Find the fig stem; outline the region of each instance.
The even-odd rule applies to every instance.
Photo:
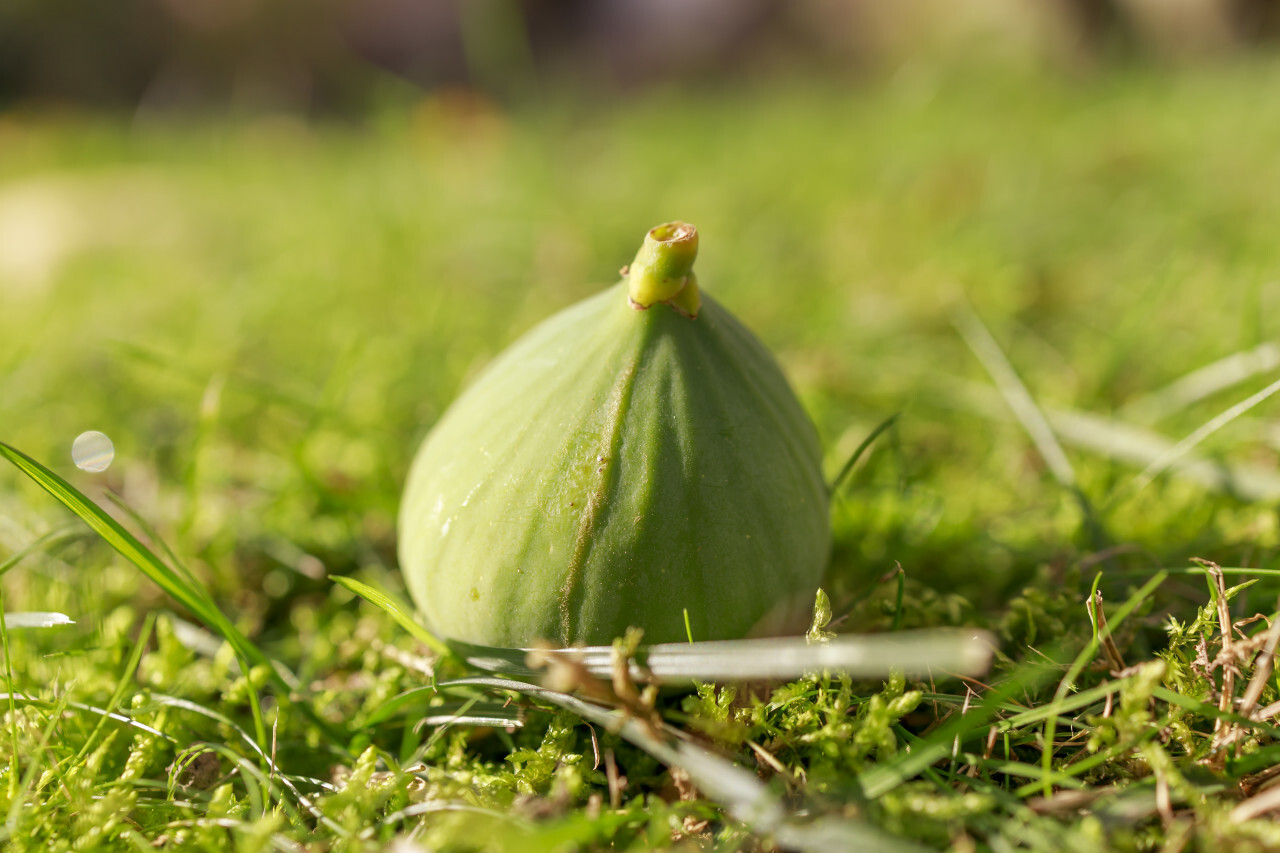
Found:
[[[694,226],[685,222],[675,221],[656,226],[648,232],[627,273],[629,297],[634,308],[646,309],[659,302],[669,303],[681,313],[695,318],[701,304],[692,268],[698,252],[698,232]]]

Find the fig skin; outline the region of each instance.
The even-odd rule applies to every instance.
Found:
[[[508,348],[450,408],[424,441],[410,471],[399,516],[400,560],[411,593],[428,626],[446,637],[483,645],[527,647],[542,639],[563,645],[607,644],[631,626],[643,627],[647,643],[686,640],[685,609],[694,640],[730,639],[802,628],[831,547],[828,508],[817,434],[769,351],[721,305],[702,292],[687,268],[692,291],[642,308],[630,297],[626,280],[551,317]],[[660,226],[649,234],[670,235],[670,226]]]

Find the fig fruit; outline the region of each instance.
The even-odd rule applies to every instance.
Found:
[[[698,242],[697,229],[678,221],[652,228],[621,283],[552,316],[504,351],[446,412],[421,445],[410,471],[399,516],[399,556],[408,587],[428,626],[446,637],[491,646],[528,646],[542,639],[562,644],[606,644],[632,626],[644,628],[646,642],[683,641],[689,632],[699,641],[802,630],[828,557],[831,534],[818,435],[770,353],[737,319],[700,289],[692,270]]]

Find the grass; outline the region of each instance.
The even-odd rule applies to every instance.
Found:
[[[0,832],[11,849],[379,850],[398,837],[431,849],[714,848],[1068,850],[1280,848],[1269,781],[1280,761],[1270,620],[1280,601],[1274,403],[1280,161],[1279,63],[1257,58],[1195,69],[1101,69],[1075,79],[907,67],[894,78],[847,87],[800,81],[738,92],[658,93],[606,107],[564,101],[513,113],[444,99],[403,101],[358,125],[306,125],[284,120],[158,125],[83,116],[0,114],[0,439],[11,447],[0,475],[0,573],[4,613],[65,613],[75,624],[2,627],[6,689],[0,745]],[[830,628],[845,634],[972,625],[998,638],[995,666],[981,678],[853,681],[834,672],[782,684],[705,684],[645,700],[578,672],[574,696],[478,671],[359,595],[404,597],[394,560],[394,518],[403,474],[416,444],[470,376],[537,320],[610,282],[647,227],[678,216],[701,228],[700,281],[777,351],[823,436],[834,493]],[[75,470],[69,445],[88,428],[113,437],[117,460],[101,475]],[[27,457],[67,483],[62,505],[19,469]]]

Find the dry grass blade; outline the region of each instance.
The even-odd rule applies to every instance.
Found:
[[[856,678],[883,677],[898,669],[911,676],[981,675],[990,667],[995,641],[988,633],[976,630],[939,629],[856,636],[839,636],[827,642],[811,644],[803,637],[660,644],[639,647],[629,669],[630,678],[637,683],[685,684],[695,682],[788,679],[825,671],[838,671]],[[615,674],[615,651],[612,645],[562,649],[513,649],[439,640],[414,620],[409,607],[383,591],[348,577],[332,577],[334,581],[387,612],[419,640],[440,654],[454,655],[476,670],[536,681],[543,677],[539,669],[529,665],[529,654],[574,665],[593,678],[612,680]]]
[[[1064,442],[1132,465],[1145,467],[1171,455],[1176,443],[1169,438],[1145,428],[1104,416],[1070,409],[1048,408],[1043,411],[1056,435]],[[1229,464],[1197,457],[1188,451],[1169,474],[1214,491],[1228,492],[1246,500],[1269,501],[1280,497],[1280,476],[1267,469],[1251,466]],[[1008,410],[995,390],[978,383],[955,383],[954,387],[940,389],[965,407],[985,417],[1004,420],[1008,418]]]
[[[1280,787],[1273,787],[1243,801],[1236,806],[1230,813],[1230,820],[1238,823],[1261,817],[1280,808]]]
[[[976,677],[987,670],[993,653],[993,638],[981,631],[926,630],[859,636],[842,636],[821,644],[810,644],[802,637],[655,645],[648,648],[643,655],[643,663],[655,681],[664,683],[723,680],[733,681],[798,677],[825,670],[842,672],[856,678],[883,677],[898,669],[913,677],[951,673]],[[599,652],[584,649],[583,660],[589,671],[604,670],[605,662]],[[633,677],[643,677],[644,673],[633,666]]]
[[[7,628],[48,628],[75,624],[74,620],[65,614],[55,612],[32,611],[28,612],[21,612],[5,613],[4,622]]]
[[[856,678],[882,678],[899,669],[910,676],[980,675],[989,668],[995,639],[981,630],[938,629],[838,637],[822,644],[810,644],[802,637],[662,644],[638,648],[629,676],[637,683],[684,684],[698,682],[790,679],[824,671],[841,672]],[[529,650],[498,649],[451,643],[467,663],[480,670],[536,678],[539,673],[524,662]],[[613,647],[594,647],[532,650],[544,658],[563,659],[595,678],[610,680],[614,674]]]
[[[1266,635],[1263,648],[1259,654],[1254,673],[1241,701],[1238,711],[1242,716],[1252,716],[1255,708],[1275,668],[1275,654],[1277,646],[1280,642],[1280,601],[1277,601],[1277,615],[1272,617],[1272,622]]]
[[[1151,462],[1129,485],[1129,491],[1134,492],[1140,491],[1185,456],[1194,448],[1210,436],[1273,395],[1280,390],[1280,379],[1253,395],[1224,411],[1201,426]]]
[[[1160,459],[1173,459],[1176,444],[1167,438],[1148,430],[1089,413],[1052,409],[1047,415],[1058,433],[1070,444],[1102,453],[1108,457],[1136,465],[1154,466]],[[1280,497],[1280,477],[1268,470],[1227,464],[1195,457],[1186,451],[1179,454],[1182,461],[1170,473],[1208,489],[1232,493],[1246,500],[1268,501]]]
[[[1075,472],[1047,419],[1019,377],[997,342],[975,312],[966,303],[961,303],[953,312],[953,324],[995,382],[1013,413],[1022,424],[1048,467],[1062,486],[1073,489],[1076,482]]]
[[[1140,397],[1123,408],[1125,412],[1138,420],[1153,422],[1178,412],[1214,394],[1280,366],[1280,346],[1271,341],[1249,350],[1240,351],[1188,373],[1160,389]]]
[[[1214,564],[1205,562],[1215,590],[1215,600],[1222,646],[1221,656],[1224,660],[1222,687],[1219,703],[1219,710],[1225,713],[1232,710],[1235,697],[1235,689],[1234,685],[1236,669],[1232,656],[1233,631],[1224,576],[1219,567]],[[1215,720],[1214,729],[1215,736],[1214,741],[1215,748],[1222,745],[1225,734],[1231,729],[1221,717]]]

